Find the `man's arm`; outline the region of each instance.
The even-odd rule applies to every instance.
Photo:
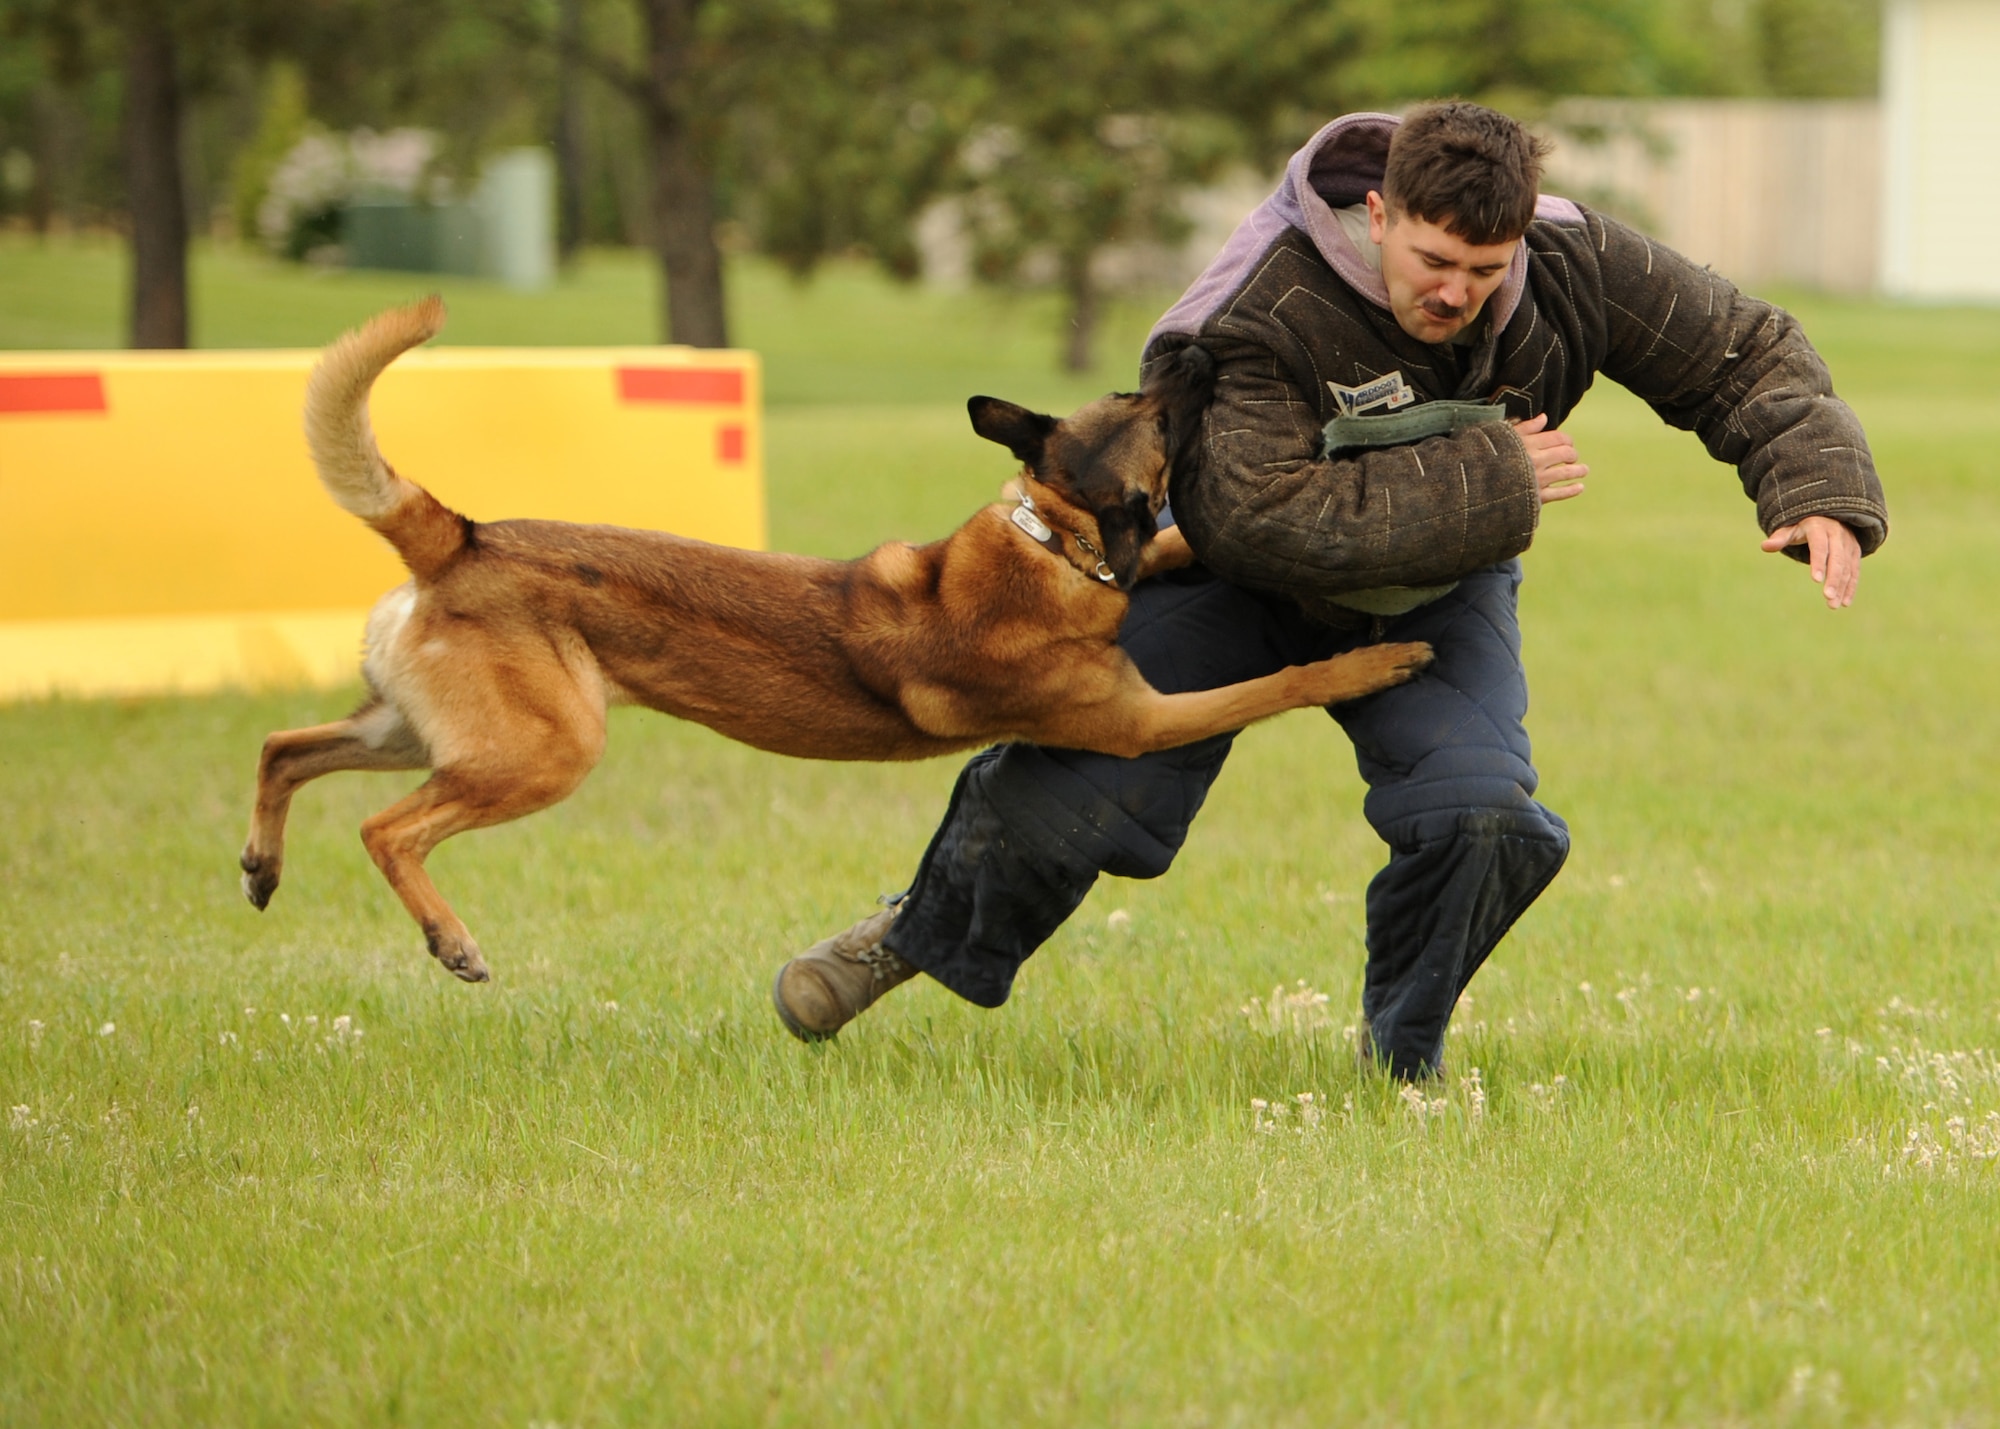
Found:
[[[1294,597],[1309,609],[1329,597],[1374,587],[1440,585],[1526,549],[1534,534],[1542,498],[1537,464],[1521,434],[1502,422],[1405,445],[1330,458],[1318,456],[1322,423],[1273,353],[1250,343],[1226,343],[1203,337],[1217,361],[1217,390],[1203,421],[1197,458],[1173,483],[1173,508],[1196,552],[1210,568],[1237,584]],[[1574,466],[1572,449],[1567,460],[1547,463],[1553,469]]]
[[[1834,396],[1827,368],[1789,313],[1738,291],[1723,278],[1612,220],[1591,212],[1587,223],[1605,299],[1607,351],[1601,370],[1642,397],[1670,424],[1695,431],[1714,458],[1736,465],[1744,490],[1756,503],[1767,551],[1782,551],[1807,563],[1833,609],[1851,603],[1861,556],[1876,549],[1888,535],[1886,504],[1862,428],[1852,410]]]

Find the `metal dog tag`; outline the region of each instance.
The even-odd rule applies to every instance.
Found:
[[[1046,542],[1053,536],[1052,530],[1031,510],[1025,504],[1017,507],[1010,513],[1010,518],[1017,527],[1034,539],[1040,542]]]

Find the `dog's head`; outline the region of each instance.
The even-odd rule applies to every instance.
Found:
[[[967,404],[976,433],[1008,448],[1038,479],[1093,515],[1101,533],[1105,560],[1122,588],[1129,588],[1147,542],[1156,534],[1158,513],[1167,500],[1169,479],[1176,464],[1192,453],[1196,429],[1213,387],[1213,361],[1203,349],[1189,345],[1149,363],[1141,392],[1106,395],[1060,420],[996,398],[976,395]]]

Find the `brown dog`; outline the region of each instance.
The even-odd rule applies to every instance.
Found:
[[[333,770],[433,770],[428,782],[361,826],[367,850],[425,933],[431,953],[465,981],[489,975],[474,940],[428,878],[423,860],[442,839],[549,807],[573,792],[602,756],[608,705],[631,702],[697,721],[734,739],[781,754],[824,759],[903,761],[1008,739],[1130,756],[1191,742],[1293,708],[1339,703],[1406,680],[1431,660],[1425,644],[1380,645],[1221,689],[1164,696],[1150,687],[1116,643],[1132,581],[1191,558],[1176,530],[1154,539],[1171,460],[1208,398],[1208,362],[1197,350],[1143,393],[1106,396],[1062,422],[983,396],[969,403],[976,431],[1009,447],[1025,466],[1011,500],[984,508],[950,538],[920,547],[894,542],[848,563],[732,549],[656,532],[540,521],[473,523],[390,469],[376,449],[366,410],[370,385],[395,356],[435,335],[444,317],[437,298],[382,314],[329,347],[308,383],[305,429],[318,472],[334,499],[395,546],[414,578],[381,599],[369,618],[363,671],[371,696],[345,721],[271,735],[263,745],[251,831],[241,860],[245,895],[262,910],[280,882],[284,820],[296,789]]]

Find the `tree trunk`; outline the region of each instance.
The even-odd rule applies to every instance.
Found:
[[[32,228],[39,238],[47,238],[57,211],[56,175],[64,169],[63,118],[61,99],[51,86],[45,82],[37,85],[30,98],[30,115],[34,172],[29,201],[29,215]]]
[[[688,71],[698,0],[643,0],[649,41],[649,98],[647,120],[652,159],[655,243],[663,274],[664,325],[668,341],[700,347],[727,347],[721,256],[715,238],[714,186],[691,129]]]
[[[559,262],[567,267],[581,248],[584,236],[581,77],[578,55],[581,43],[582,0],[559,0],[558,86],[555,142],[558,188],[557,246]]]
[[[134,10],[127,26],[123,128],[124,167],[132,233],[132,298],[130,343],[133,348],[184,348],[188,345],[187,224],[180,149],[181,111],[174,39],[166,24],[140,7]]]
[[[1094,337],[1100,314],[1100,295],[1092,273],[1093,248],[1077,253],[1064,254],[1062,262],[1063,287],[1069,303],[1069,317],[1063,362],[1064,370],[1075,373],[1088,372],[1091,368]]]

